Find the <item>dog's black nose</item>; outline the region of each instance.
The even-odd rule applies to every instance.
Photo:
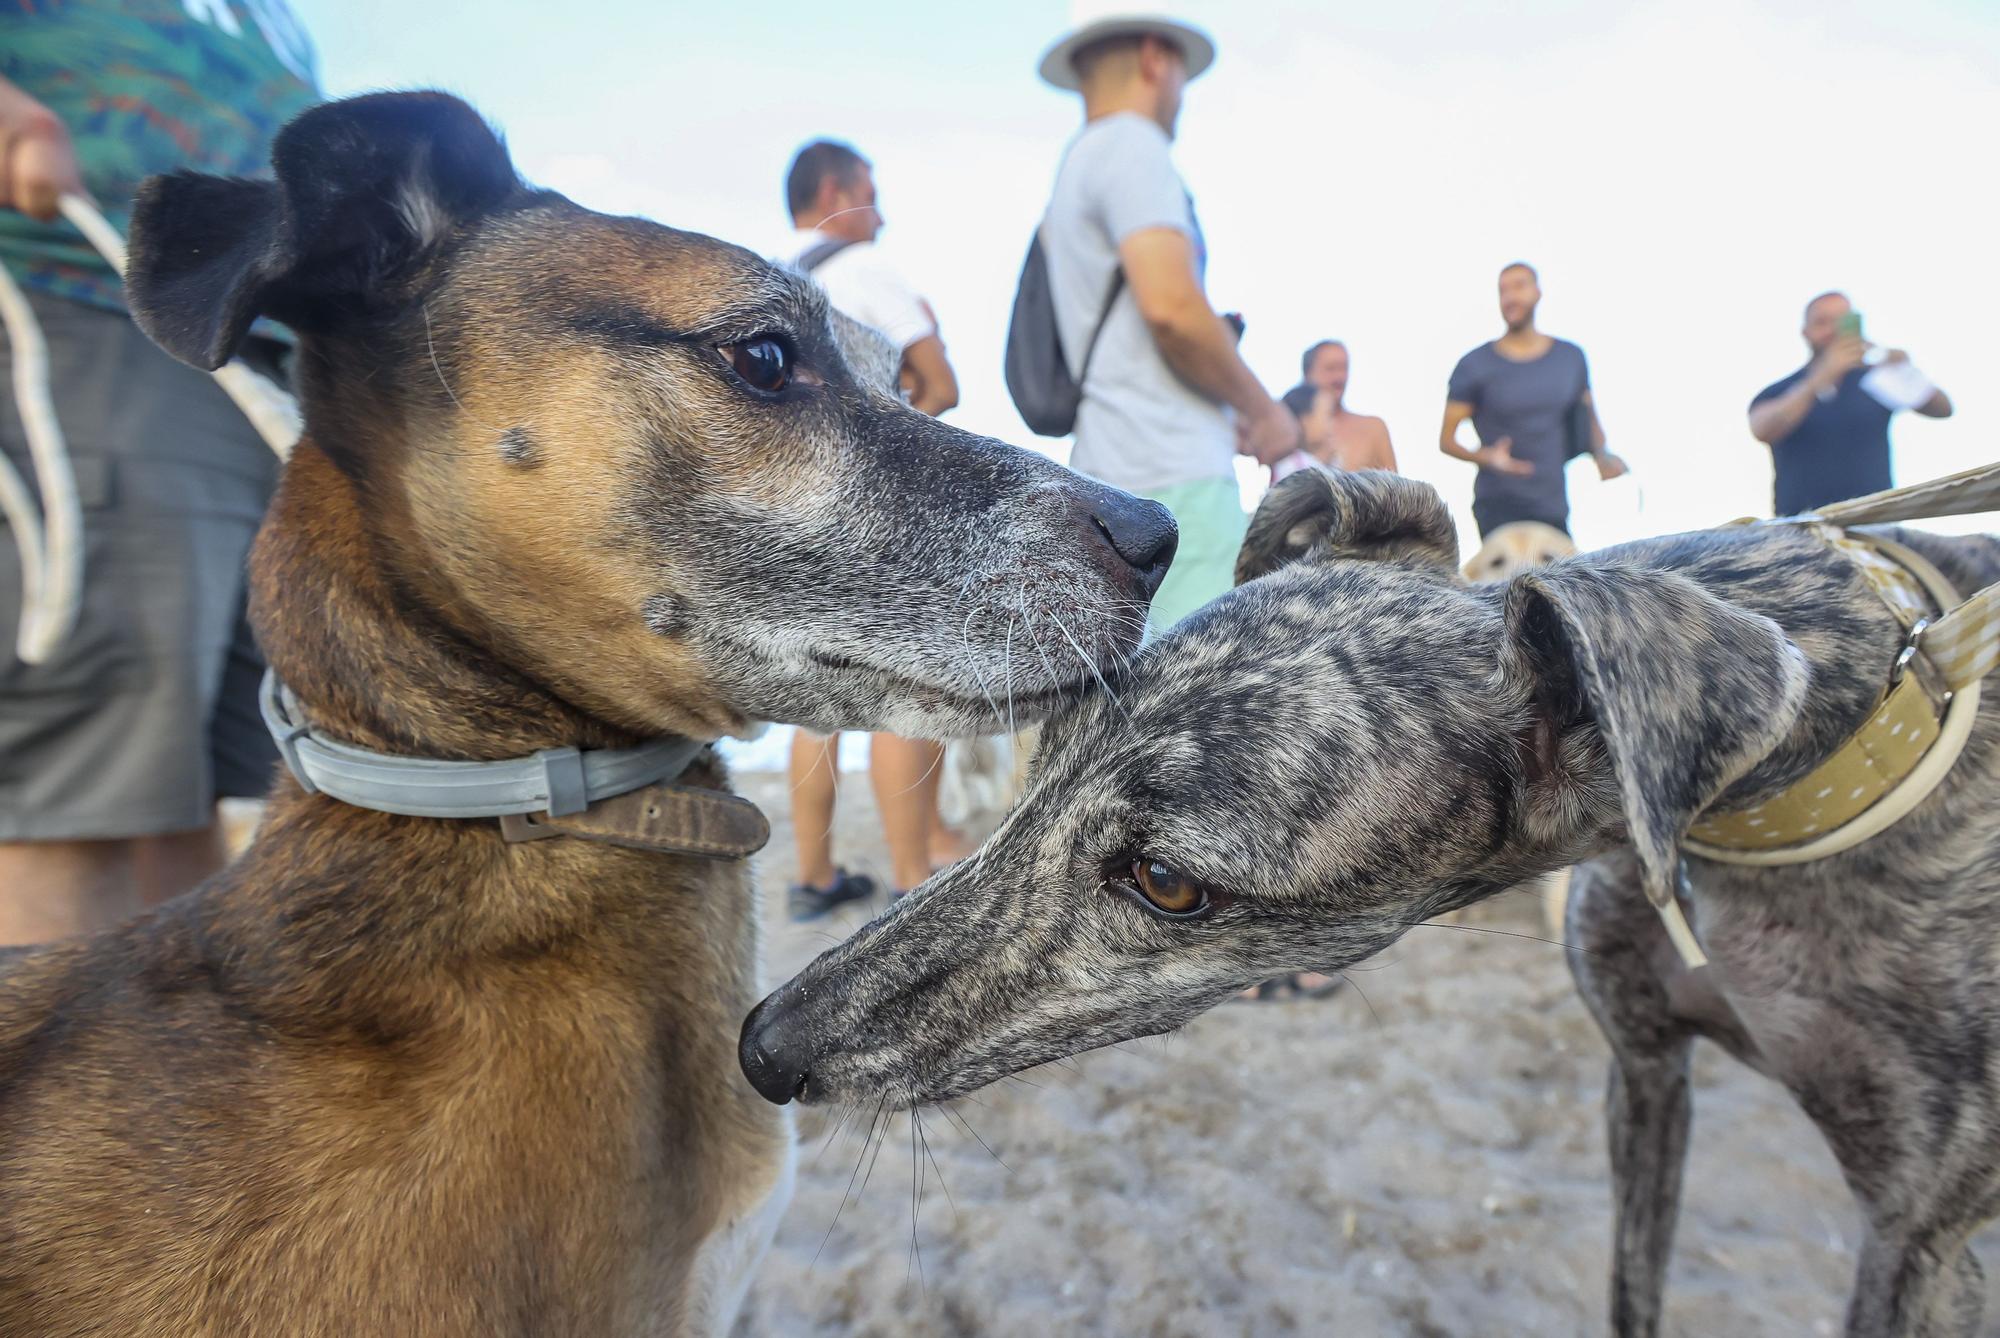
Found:
[[[1178,533],[1173,514],[1163,505],[1104,485],[1095,485],[1087,501],[1088,522],[1117,557],[1135,573],[1147,599],[1155,593],[1167,573],[1177,547]]]
[[[808,1038],[794,1011],[784,1006],[776,993],[759,1004],[746,1019],[739,1040],[739,1064],[755,1090],[773,1104],[784,1105],[802,1094],[807,1080],[810,1062]]]

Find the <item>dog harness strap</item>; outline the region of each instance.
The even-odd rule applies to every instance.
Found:
[[[1822,508],[1817,514],[1818,520],[1838,525],[1897,522],[2000,510],[2000,464],[1975,468],[1929,482],[1890,490]],[[1987,586],[1933,620],[1915,641],[1919,654],[1931,663],[1948,688],[1956,692],[1991,673],[2000,662],[2000,586]]]
[[[588,750],[553,748],[528,757],[482,762],[432,759],[379,753],[316,735],[292,696],[268,670],[260,690],[260,711],[290,771],[303,788],[359,807],[408,816],[472,819],[546,812],[559,817],[580,814],[593,804],[679,776],[707,745],[697,740],[673,737],[626,749]]]
[[[1917,650],[1934,665],[1947,686],[1958,692],[1991,673],[2000,662],[2000,584],[1984,588],[1929,625],[1916,640]]]

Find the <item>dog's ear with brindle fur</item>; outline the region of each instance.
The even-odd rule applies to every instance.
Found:
[[[1613,770],[1625,822],[1651,899],[1661,905],[1677,886],[1681,842],[1695,818],[1786,738],[1800,720],[1810,670],[1805,656],[1772,620],[1727,605],[1687,578],[1669,572],[1569,558],[1513,579],[1505,594],[1505,614],[1511,662],[1506,670],[1526,676],[1534,706],[1534,739],[1525,741],[1531,784],[1549,777],[1575,756],[1581,730],[1594,730]],[[1670,648],[1662,645],[1663,629],[1672,629]]]
[[[462,225],[483,215],[522,189],[503,143],[468,105],[443,93],[379,94],[327,104],[302,113],[281,131],[273,146],[274,181],[220,178],[183,171],[147,180],[135,199],[127,281],[129,303],[140,329],[174,356],[207,370],[228,361],[256,316],[269,316],[303,331],[321,331],[396,298],[396,281],[415,270]]]
[[[1455,578],[1458,566],[1457,530],[1439,496],[1431,486],[1384,471],[1328,471],[1306,468],[1279,482],[1268,492],[1250,522],[1237,560],[1235,580],[1238,585],[1295,562],[1355,559],[1405,562],[1434,567]]]

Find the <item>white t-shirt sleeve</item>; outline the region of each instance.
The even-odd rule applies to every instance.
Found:
[[[929,306],[903,276],[870,246],[855,246],[834,256],[823,265],[818,275],[836,306],[849,316],[883,333],[900,350],[938,331]]]
[[[1165,227],[1193,235],[1193,225],[1185,187],[1172,163],[1167,138],[1154,127],[1135,118],[1119,117],[1104,126],[1096,146],[1091,181],[1094,209],[1115,246],[1136,233],[1150,228]]]

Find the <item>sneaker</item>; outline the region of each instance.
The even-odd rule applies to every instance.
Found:
[[[824,889],[805,884],[794,884],[788,890],[788,901],[791,919],[795,922],[815,919],[846,903],[870,898],[876,893],[876,885],[870,877],[839,869],[832,884]]]

